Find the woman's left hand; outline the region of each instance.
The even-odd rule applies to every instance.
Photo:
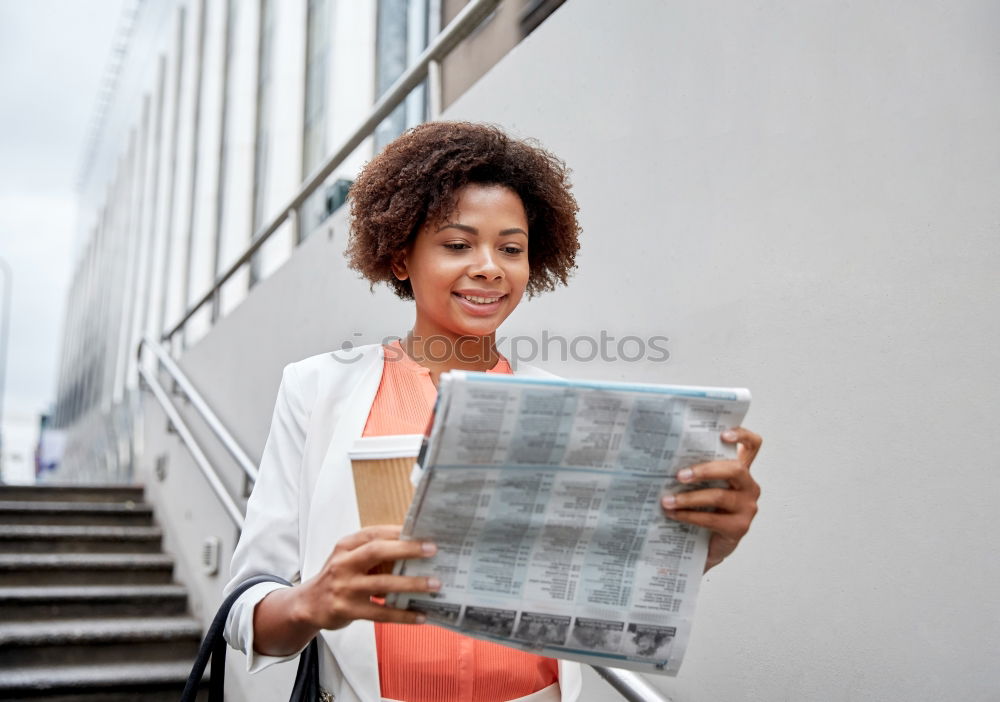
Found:
[[[682,470],[676,475],[679,482],[688,484],[710,481],[726,481],[729,488],[706,488],[665,496],[661,502],[668,518],[682,522],[707,528],[712,532],[705,571],[720,563],[736,548],[757,512],[757,501],[760,495],[760,488],[750,473],[750,467],[761,446],[762,437],[742,427],[723,431],[722,441],[738,444],[736,459],[715,461],[699,464]],[[697,508],[713,508],[714,511],[701,511]]]

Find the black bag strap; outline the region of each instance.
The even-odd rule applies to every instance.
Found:
[[[224,635],[225,624],[233,604],[246,590],[261,583],[272,582],[292,586],[287,580],[273,575],[258,575],[245,580],[228,595],[220,606],[203,640],[181,697],[181,702],[195,702],[197,694],[207,666],[211,661],[211,669],[209,685],[209,702],[223,702],[227,645]],[[319,698],[318,666],[318,643],[315,637],[301,653],[290,702],[313,702]]]

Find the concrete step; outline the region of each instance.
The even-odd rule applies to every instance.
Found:
[[[186,613],[187,596],[183,586],[172,583],[173,559],[161,553],[162,532],[152,521],[153,513],[139,486],[0,486],[0,699],[57,702],[164,702],[178,699],[200,642],[200,624]]]
[[[128,501],[141,502],[143,498],[143,487],[127,485],[47,485],[0,485],[0,501],[27,501],[124,502]]]
[[[107,619],[77,619],[0,623],[0,669],[7,670],[51,666],[54,662],[63,665],[108,664],[124,661],[165,662],[186,660],[193,661],[200,642],[201,632],[199,622],[187,616],[173,617],[150,617]]]
[[[170,557],[162,554],[30,554],[0,554],[0,586],[85,585],[109,585],[168,584],[171,580],[173,562]]]
[[[8,525],[0,524],[0,553],[154,553],[160,550],[162,532],[158,527],[138,526],[129,527],[115,526],[84,526]]]
[[[176,584],[162,585],[140,585],[24,586],[0,587],[0,622],[8,622],[68,618],[159,616],[181,615],[186,613],[187,595],[183,586]]]
[[[18,501],[0,500],[0,525],[27,525],[136,526],[152,526],[152,509],[148,504],[128,501],[120,503],[108,502],[44,501]]]
[[[177,702],[193,661],[177,661],[156,663],[135,662],[98,665],[64,666],[52,666],[15,670],[0,670],[0,700],[42,700],[49,702]]]

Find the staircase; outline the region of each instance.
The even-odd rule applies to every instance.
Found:
[[[152,508],[143,502],[142,487],[112,487],[0,486],[0,699],[55,701],[177,701],[197,650],[201,633],[199,622],[188,615],[185,588],[172,582],[172,559],[161,552],[161,530],[153,524]]]

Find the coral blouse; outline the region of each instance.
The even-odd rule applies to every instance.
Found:
[[[436,626],[375,623],[375,630],[381,693],[383,697],[408,702],[465,702],[472,700],[487,702],[502,702],[529,695],[550,685],[558,680],[558,661],[461,635]],[[397,341],[387,346],[383,374],[363,434],[369,436],[424,433],[432,412],[437,393],[428,370],[408,357]],[[489,372],[512,374],[509,364],[503,357]]]

